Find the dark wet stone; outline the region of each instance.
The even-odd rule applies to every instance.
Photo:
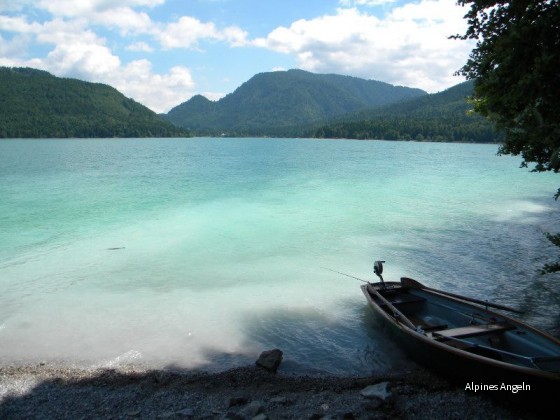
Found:
[[[230,407],[246,405],[249,401],[249,398],[243,396],[239,396],[237,397],[233,397],[229,399],[229,403],[228,406]]]
[[[272,349],[274,350],[263,351],[256,362],[256,365],[269,371],[275,373],[283,359],[283,352],[278,349]]]

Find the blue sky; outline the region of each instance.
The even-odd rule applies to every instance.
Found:
[[[466,23],[462,16],[467,12],[452,0],[0,0],[0,66],[28,66],[46,70],[56,75],[109,84],[157,112],[164,112],[199,93],[215,100],[231,92],[257,73],[298,68],[317,73],[338,73],[423,89],[429,92],[439,91],[463,81],[452,73],[465,63],[473,46],[472,42],[449,40],[447,36],[464,32]]]

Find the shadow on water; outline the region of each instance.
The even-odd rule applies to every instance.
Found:
[[[337,302],[345,314],[342,318],[329,316],[328,312],[321,312],[312,309],[304,310],[291,310],[273,309],[263,314],[254,315],[246,321],[247,328],[245,332],[247,348],[257,342],[261,348],[279,348],[284,351],[285,357],[283,364],[283,372],[310,375],[320,374],[355,376],[383,373],[408,367],[406,358],[400,351],[375,325],[369,308],[364,304],[356,305],[356,301],[348,299]]]
[[[374,323],[371,311],[366,304],[356,305],[355,301],[349,299],[339,301],[340,306],[349,306],[345,309],[343,318],[332,317],[313,309],[274,309],[264,312],[252,313],[243,322],[244,343],[240,346],[248,351],[244,353],[226,353],[216,348],[205,348],[203,359],[207,361],[196,368],[208,372],[218,372],[231,367],[238,367],[253,364],[262,350],[277,348],[283,350],[283,359],[280,372],[288,376],[303,375],[313,377],[335,376],[344,377],[355,377],[382,374],[398,371],[405,371],[416,367],[392,341]],[[167,366],[170,370],[182,371],[181,365]]]

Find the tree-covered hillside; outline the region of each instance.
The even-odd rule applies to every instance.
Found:
[[[1,67],[0,72],[0,138],[39,138],[96,137],[163,137],[188,135],[187,131],[174,126],[144,106],[126,97],[115,89],[107,85],[90,83],[74,79],[58,78],[44,71],[27,68],[11,68]]]
[[[237,90],[216,102],[212,102],[200,96],[195,96],[190,100],[172,109],[167,115],[168,120],[179,126],[203,133],[227,133],[231,135],[282,135],[291,133],[293,127],[300,127],[326,120],[357,110],[394,103],[407,99],[427,95],[422,90],[396,86],[381,82],[331,74],[315,74],[299,70],[292,70],[258,74],[242,85]]]
[[[381,139],[396,140],[422,140],[445,141],[482,142],[493,142],[500,141],[501,137],[492,124],[480,116],[472,113],[472,108],[467,99],[473,93],[473,83],[469,81],[460,84],[442,92],[425,96],[385,107],[359,112],[342,118],[335,122],[329,123],[314,130],[311,136],[321,138]]]

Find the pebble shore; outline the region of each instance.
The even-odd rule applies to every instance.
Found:
[[[0,419],[252,419],[396,419],[504,419],[539,418],[527,409],[491,399],[480,393],[465,392],[464,387],[451,384],[444,379],[420,368],[381,376],[359,377],[315,377],[283,375],[281,370],[275,374],[254,366],[241,367],[218,373],[144,370],[135,366],[93,370],[53,367],[40,364],[35,366],[14,366],[0,367]]]

